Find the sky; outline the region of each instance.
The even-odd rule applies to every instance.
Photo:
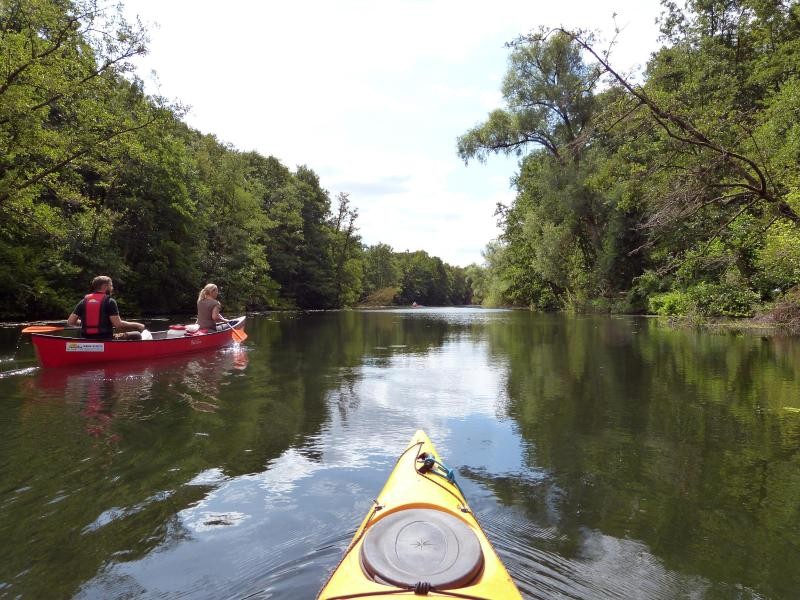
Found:
[[[123,0],[128,18],[139,17],[150,33],[149,54],[137,60],[138,73],[149,93],[156,93],[191,107],[184,120],[191,126],[239,149],[275,157],[292,170],[303,164],[314,170],[333,200],[343,191],[359,211],[357,223],[364,244],[387,243],[397,251],[423,250],[455,266],[483,262],[481,250],[499,234],[494,213],[497,202],[509,204],[515,195],[510,180],[517,171],[517,157],[493,156],[484,164],[472,160],[467,166],[456,153],[456,138],[483,121],[491,110],[503,107],[500,89],[509,56],[505,43],[542,25],[596,29],[608,40],[616,24],[621,28],[611,62],[627,72],[639,70],[658,46],[657,17],[661,11],[659,0],[561,0],[494,0],[490,3],[467,0],[228,0],[224,3],[201,0]]]

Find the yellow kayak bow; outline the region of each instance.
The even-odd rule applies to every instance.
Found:
[[[342,559],[317,598],[329,600],[407,598],[425,596],[433,598],[497,599],[512,600],[522,597],[469,507],[451,471],[443,463],[424,431],[417,431],[406,450],[402,453],[374,505],[358,529]]]

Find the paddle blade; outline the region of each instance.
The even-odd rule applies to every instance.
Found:
[[[23,333],[48,333],[53,332],[65,330],[64,326],[27,326],[20,331]]]
[[[236,329],[232,329],[232,331],[233,339],[239,343],[241,343],[246,340],[248,336],[247,335],[244,331]]]

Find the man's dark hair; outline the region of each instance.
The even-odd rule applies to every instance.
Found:
[[[104,285],[109,284],[109,285],[113,282],[110,276],[101,275],[94,278],[91,283],[91,288],[93,292],[99,292]]]

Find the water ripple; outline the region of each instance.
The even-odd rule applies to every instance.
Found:
[[[28,375],[34,373],[39,370],[39,367],[29,367],[0,372],[0,379],[3,379],[12,377]]]
[[[173,495],[174,491],[162,491],[149,497],[142,502],[130,507],[113,507],[104,511],[91,523],[85,527],[81,532],[82,535],[94,532],[114,522],[124,518],[141,512],[147,508],[151,504],[164,501]]]

